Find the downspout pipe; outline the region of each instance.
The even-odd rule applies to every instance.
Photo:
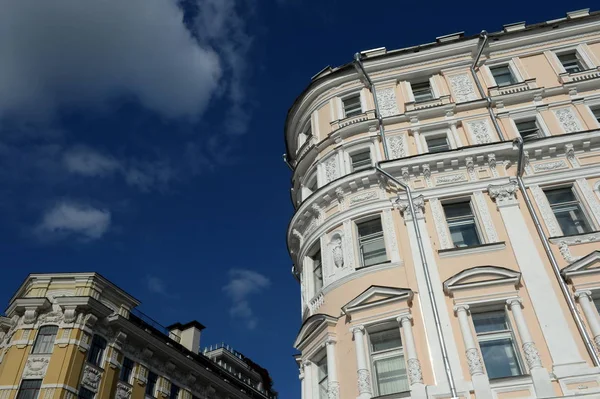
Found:
[[[371,92],[373,96],[374,103],[375,109],[375,115],[378,121],[379,128],[379,132],[383,148],[384,154],[384,159],[388,161],[389,157],[387,142],[385,138],[385,133],[383,123],[383,118],[379,111],[379,106],[377,96],[376,89],[366,71],[362,62],[360,53],[355,53],[354,58],[354,65],[358,73],[363,76],[367,84],[367,86]]]
[[[453,373],[449,361],[447,348],[445,342],[437,304],[433,291],[433,287],[424,248],[422,242],[422,238],[413,201],[411,188],[405,183],[397,179],[380,167],[380,163],[377,163],[375,167],[376,172],[380,173],[388,179],[392,181],[406,192],[408,201],[408,209],[412,218],[414,231],[417,239],[418,249],[425,277],[429,299],[432,305],[433,315],[439,343],[441,347],[442,355],[445,371],[448,381],[452,399],[458,398]]]
[[[505,140],[505,139],[499,126],[495,115],[492,109],[492,102],[490,97],[486,94],[476,73],[475,68],[479,61],[484,49],[488,42],[489,37],[487,31],[483,30],[480,34],[481,41],[480,42],[476,57],[473,62],[470,66],[470,70],[479,92],[480,96],[486,100],[486,107],[495,129],[501,142]]]
[[[572,316],[586,347],[595,367],[600,366],[600,360],[590,337],[578,312],[573,298],[570,294],[568,287],[561,274],[559,265],[551,249],[549,241],[544,232],[525,187],[522,177],[523,172],[524,146],[522,138],[518,137],[513,142],[514,146],[519,150],[516,179],[521,193],[526,204],[528,211],[533,219],[536,230],[551,264],[554,273]]]

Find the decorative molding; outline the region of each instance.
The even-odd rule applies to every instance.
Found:
[[[38,322],[41,327],[42,324],[51,323],[61,323],[64,319],[64,315],[62,311],[61,311],[59,307],[58,309],[42,314],[38,317]]]
[[[393,218],[392,212],[388,209],[383,212],[382,216],[384,232],[386,241],[391,254],[387,254],[392,261],[399,261],[400,259],[397,241],[396,235]]]
[[[429,201],[434,222],[440,243],[440,247],[443,249],[453,248],[454,246],[451,241],[449,233],[446,227],[446,221],[444,212],[442,206],[440,202],[437,198],[433,198],[429,200]]]
[[[380,116],[385,117],[396,115],[399,113],[397,105],[396,93],[394,87],[385,87],[377,90],[377,101],[379,106]]]
[[[391,136],[387,138],[388,146],[391,151],[391,158],[396,159],[404,157],[407,155],[406,151],[406,147],[404,138],[404,134],[397,135]]]
[[[418,383],[423,384],[423,379],[422,372],[419,360],[414,358],[408,359],[407,364],[408,368],[407,372],[409,380],[410,385]]]
[[[42,379],[46,374],[50,359],[50,355],[40,356],[32,356],[27,359],[23,373],[23,378],[26,379],[36,378],[37,379]]]
[[[552,171],[558,169],[563,169],[568,168],[568,166],[564,159],[563,161],[562,159],[560,160],[556,160],[549,162],[539,163],[533,164],[533,170],[535,173]]]
[[[577,256],[573,256],[571,252],[570,253],[569,245],[564,241],[560,241],[558,245],[561,256],[568,262],[571,263],[576,261],[582,258],[583,257]]]
[[[116,390],[115,399],[130,399],[132,392],[132,387],[120,381],[117,384]]]
[[[43,398],[46,399],[52,399],[54,395],[55,391],[55,389],[53,388],[48,388],[44,389],[44,394]]]
[[[338,164],[337,159],[337,154],[333,154],[330,158],[329,157],[325,163],[325,174],[326,182],[328,183],[338,178],[339,176]]]
[[[544,221],[549,233],[550,237],[563,235],[560,228],[552,210],[548,202],[545,194],[541,188],[537,185],[530,185],[529,188],[533,195],[535,201]]]
[[[576,180],[576,183],[584,197],[591,212],[597,223],[600,224],[600,203],[597,198],[589,184],[586,178],[580,178]]]
[[[575,158],[575,153],[573,144],[566,144],[565,147],[565,154],[567,158],[567,159],[571,164],[573,168],[577,168],[581,166],[580,165],[576,157]]]
[[[475,144],[484,144],[492,142],[491,130],[489,124],[487,120],[482,120],[476,121],[467,122],[467,126],[468,126],[472,136]]]
[[[450,76],[448,78],[453,95],[456,103],[471,101],[478,99],[470,77],[467,73],[463,74],[458,74]]]
[[[83,375],[81,383],[83,385],[87,388],[94,392],[98,392],[101,380],[102,372],[90,365],[86,364],[83,371]]]
[[[340,186],[335,189],[335,193],[339,208],[339,212],[341,212],[347,209],[345,198],[344,191]]]
[[[526,342],[522,346],[526,361],[530,369],[542,367],[541,359],[540,359],[538,351],[534,343],[532,342]]]
[[[450,174],[446,175],[438,176],[435,177],[435,184],[438,185],[452,184],[456,183],[463,182],[469,181],[468,180],[467,176],[463,173],[458,173],[454,174]]]
[[[379,193],[376,191],[366,191],[353,196],[352,198],[351,196],[349,201],[350,205],[353,205],[362,202],[379,198]]]
[[[339,399],[339,383],[336,381],[331,381],[328,385],[327,398],[330,399]]]
[[[331,248],[331,253],[334,264],[336,268],[340,268],[344,267],[344,258],[342,246],[342,238],[340,234],[336,234],[329,244]]]
[[[500,185],[489,185],[487,189],[490,196],[496,203],[498,207],[518,204],[516,197],[516,194],[518,190],[518,184],[514,181],[508,181],[510,182]]]
[[[353,234],[353,223],[350,219],[343,222],[343,241],[342,248],[344,252],[344,264],[346,268],[350,271],[354,270],[355,260],[354,252]]]
[[[474,166],[475,168],[473,157],[465,157],[465,162],[470,181],[473,181],[478,180],[477,175],[476,177]]]
[[[488,205],[482,192],[480,191],[474,191],[473,196],[484,228],[488,243],[494,243],[499,241],[498,236],[493,223],[488,207]]]
[[[413,219],[410,212],[406,212],[409,207],[409,203],[407,198],[399,198],[394,201],[394,206],[398,208],[405,220],[409,221]],[[424,216],[425,207],[423,194],[418,196],[413,198],[413,203],[415,210],[417,218]]]
[[[370,378],[370,374],[368,370],[364,369],[360,369],[357,371],[358,379],[358,384],[359,394],[366,394],[370,397],[372,390],[371,392]]]
[[[466,350],[466,354],[469,371],[471,376],[478,374],[484,374],[483,362],[482,361],[478,349],[474,348]]]
[[[554,110],[554,113],[559,123],[565,132],[566,133],[576,132],[581,130],[581,124],[578,119],[574,112],[572,108],[562,108]]]
[[[488,159],[488,165],[491,171],[493,177],[499,177],[499,172],[498,174],[497,166],[496,155],[492,153],[487,155]]]

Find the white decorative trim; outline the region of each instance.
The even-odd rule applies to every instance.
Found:
[[[471,135],[475,144],[482,144],[491,143],[492,141],[491,129],[487,120],[481,120],[477,121],[471,121],[466,123],[471,133]]]
[[[345,264],[345,268],[350,272],[354,270],[355,266],[355,259],[353,235],[353,223],[350,219],[343,222],[343,245]]]
[[[349,205],[354,205],[354,204],[370,200],[377,199],[379,198],[379,193],[376,191],[366,191],[357,194],[349,198]]]
[[[440,243],[441,249],[446,249],[453,248],[454,246],[450,239],[449,233],[446,227],[446,221],[444,212],[442,206],[440,202],[437,198],[433,198],[429,200],[429,201],[436,229]]]
[[[516,194],[518,190],[517,183],[514,181],[509,181],[508,183],[499,185],[489,185],[487,189],[490,196],[496,203],[498,208],[506,206],[518,205],[518,202],[516,198]]]
[[[564,169],[569,167],[565,161],[565,160],[559,159],[561,160],[556,160],[548,162],[539,163],[533,164],[533,170],[535,173],[546,172],[552,171],[558,169]]]
[[[576,180],[577,186],[583,195],[592,214],[595,220],[597,225],[600,224],[600,204],[598,200],[588,182],[586,178],[580,178]]]
[[[474,348],[466,349],[466,354],[469,371],[471,376],[484,373],[483,362],[479,353],[478,349]]]
[[[401,158],[407,156],[404,134],[393,135],[395,136],[390,136],[386,139],[388,143],[388,147],[390,150],[390,155],[391,159],[396,159]]]
[[[130,399],[132,392],[132,388],[131,386],[120,381],[119,381],[116,388],[115,399]]]
[[[325,168],[325,179],[326,183],[328,183],[338,178],[339,176],[339,169],[337,160],[338,160],[337,154],[334,154],[325,161],[324,170]]]
[[[468,180],[467,176],[463,173],[456,173],[454,174],[450,174],[438,176],[435,177],[435,184],[437,185],[452,184],[469,181]]]
[[[562,108],[553,110],[555,116],[565,133],[577,132],[582,130],[581,123],[571,108]]]
[[[465,102],[470,101],[478,99],[477,98],[473,84],[469,74],[466,73],[462,74],[458,74],[450,76],[448,78],[453,95],[456,103]]]
[[[483,194],[481,191],[474,191],[473,196],[479,213],[480,219],[484,227],[485,234],[487,238],[487,243],[494,243],[499,241],[498,236],[493,223],[488,207],[487,203]]]
[[[386,117],[396,115],[399,113],[397,105],[396,93],[395,92],[395,87],[387,87],[383,88],[377,89],[377,99],[379,107],[380,114],[382,117]]]
[[[537,185],[530,185],[529,188],[533,195],[535,201],[544,221],[549,233],[549,237],[559,236],[563,234],[560,228],[552,210],[547,200],[547,198],[543,190]]]
[[[384,231],[384,236],[387,248],[389,249],[390,254],[388,255],[390,260],[393,262],[398,262],[401,260],[398,248],[397,240],[393,218],[392,211],[388,209],[383,211],[382,216],[383,225]]]
[[[40,356],[31,355],[27,360],[24,369],[22,378],[27,379],[35,378],[36,379],[43,379],[47,371],[50,359],[50,355],[46,355]]]
[[[94,392],[98,392],[102,375],[102,372],[94,367],[88,364],[86,364],[83,371],[82,376],[81,384],[87,388]]]

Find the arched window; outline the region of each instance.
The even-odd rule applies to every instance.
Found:
[[[49,326],[44,326],[39,329],[32,353],[35,354],[45,354],[52,353],[53,348],[55,339],[57,334],[58,328],[57,326],[47,325]]]

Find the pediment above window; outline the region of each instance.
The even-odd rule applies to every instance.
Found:
[[[311,339],[329,328],[334,328],[337,322],[337,318],[324,314],[315,314],[305,320],[300,330],[294,343],[294,347],[299,350],[305,346],[306,342],[313,340]]]
[[[480,266],[465,270],[455,275],[444,282],[444,291],[448,294],[457,290],[483,287],[488,286],[505,284],[506,285],[516,286],[520,283],[521,273],[501,267],[495,266]]]
[[[413,297],[413,293],[411,289],[377,286],[371,286],[366,290],[342,307],[343,311],[347,314],[351,314],[353,312],[365,309],[379,306],[393,302],[404,301],[410,301]]]
[[[597,273],[600,274],[600,251],[595,251],[582,258],[572,263],[568,266],[562,269],[561,273],[567,280],[571,280],[575,276],[595,274]]]

